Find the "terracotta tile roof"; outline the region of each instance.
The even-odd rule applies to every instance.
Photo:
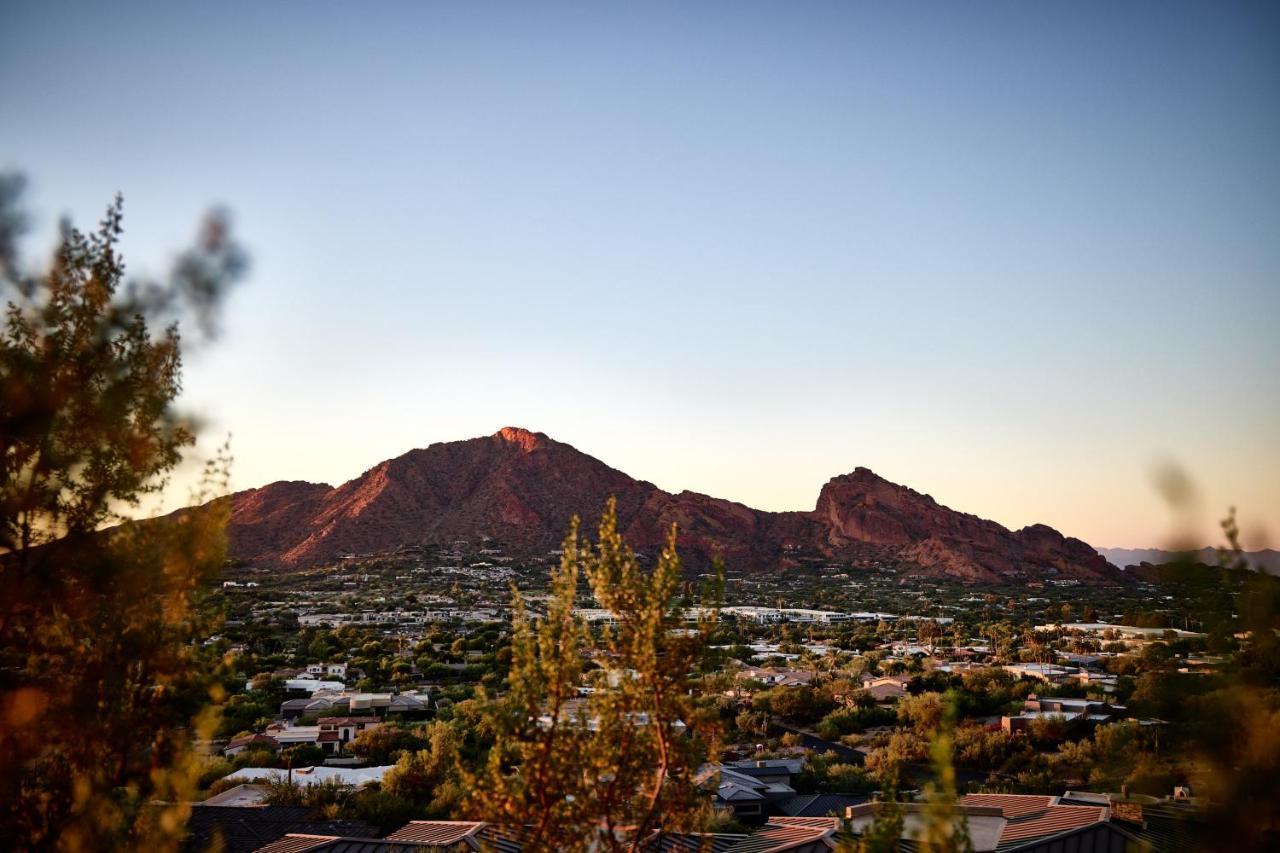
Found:
[[[978,806],[999,808],[1005,817],[1010,820],[1045,811],[1053,804],[1055,798],[1047,795],[991,794],[967,794],[962,801],[964,805]]]
[[[257,853],[304,853],[329,843],[338,839],[338,836],[327,836],[303,834],[288,834],[278,840],[258,849]]]
[[[260,744],[273,749],[279,749],[279,744],[275,738],[265,734],[258,733],[250,735],[232,739],[224,749],[233,749],[248,745]]]
[[[477,837],[480,831],[487,825],[483,822],[465,821],[412,821],[385,837],[389,840],[446,845],[459,843],[465,839]]]
[[[839,828],[839,823],[837,818],[829,816],[776,816],[769,819],[768,823],[780,826],[789,826],[835,830]]]
[[[1009,822],[1000,837],[999,847],[1003,847],[1009,843],[1050,836],[1104,821],[1106,817],[1106,810],[1100,807],[1082,806],[1059,806],[1055,805],[1038,815]]]
[[[1058,797],[1035,795],[989,794],[969,794],[962,799],[963,805],[999,808],[1008,821],[1000,835],[997,850],[1012,850],[1031,840],[1047,838],[1109,820],[1109,809],[1099,806],[1075,805],[1060,805]]]
[[[412,821],[404,826],[387,836],[386,840],[443,846],[458,845],[477,850],[492,851],[499,853],[515,853],[520,850],[525,834],[520,828],[500,826],[484,822],[468,821]]]
[[[866,690],[876,701],[883,701],[892,698],[899,698],[905,695],[906,691],[902,686],[895,683],[887,683],[883,684],[878,684],[867,687]]]

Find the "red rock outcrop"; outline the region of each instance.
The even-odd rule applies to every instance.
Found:
[[[1003,579],[1059,577],[1101,582],[1117,579],[1117,570],[1082,540],[1068,538],[1044,525],[1034,525],[1015,532],[991,521],[941,506],[932,497],[888,481],[861,467],[850,474],[835,477],[824,486],[814,513],[827,529],[825,551],[835,556],[852,543],[868,543],[895,548],[899,557],[920,567],[967,580],[991,582]]]
[[[689,491],[673,495],[623,473],[546,435],[508,426],[490,437],[432,445],[384,462],[339,487],[284,481],[232,495],[231,554],[240,559],[267,565],[302,567],[328,562],[345,554],[386,552],[404,545],[441,544],[490,536],[515,557],[539,556],[558,544],[574,514],[592,524],[609,496],[617,497],[620,526],[631,545],[644,552],[660,547],[671,524],[677,525],[682,553],[695,565],[719,554],[733,569],[774,569],[802,553],[838,560],[863,558],[870,552],[923,573],[976,582],[1010,581],[1053,576],[1094,582],[1115,581],[1120,574],[1086,544],[1039,524],[1014,533],[993,522],[945,508],[928,496],[884,480],[865,468],[831,479],[821,491],[815,511],[772,513]]]

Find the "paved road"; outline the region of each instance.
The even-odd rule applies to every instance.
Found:
[[[860,751],[843,744],[823,739],[812,733],[782,724],[776,723],[771,726],[770,734],[793,734],[801,736],[801,745],[820,753],[825,752],[832,752],[846,762],[862,764],[864,756]]]

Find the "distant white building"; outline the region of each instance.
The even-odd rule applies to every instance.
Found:
[[[786,622],[799,623],[828,623],[848,621],[851,617],[848,613],[799,608],[777,608],[754,606],[730,606],[721,608],[720,613],[746,620],[750,620],[763,624],[770,624]]]
[[[385,776],[395,765],[386,765],[377,767],[357,768],[341,768],[322,766],[306,768],[296,768],[292,770],[292,783],[302,786],[308,786],[322,784],[336,780],[340,784],[358,788],[371,783],[380,783]],[[227,778],[249,782],[268,781],[279,781],[288,779],[290,771],[278,768],[244,768],[233,773]]]
[[[312,694],[324,690],[342,690],[346,685],[340,681],[322,680],[314,678],[293,678],[285,680],[284,686],[287,691],[300,691]]]
[[[1099,635],[1111,630],[1120,636],[1144,639],[1159,639],[1171,632],[1176,638],[1193,638],[1204,637],[1206,634],[1177,629],[1167,628],[1143,627],[1096,622],[1092,623],[1054,623],[1035,626],[1034,630],[1038,632],[1076,631],[1083,633]]]
[[[1029,662],[1004,665],[1002,668],[1018,677],[1032,677],[1048,682],[1057,683],[1078,675],[1079,671],[1073,668],[1068,668],[1052,664]]]
[[[325,663],[321,664],[311,664],[307,666],[307,673],[318,678],[324,676],[329,676],[338,679],[345,679],[347,672],[347,664],[343,663]]]

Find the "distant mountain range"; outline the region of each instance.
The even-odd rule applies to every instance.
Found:
[[[432,445],[380,463],[342,486],[282,481],[231,495],[231,556],[257,565],[299,568],[331,562],[344,555],[380,553],[411,545],[442,545],[489,536],[515,558],[542,556],[561,542],[571,517],[578,514],[590,534],[608,496],[616,496],[621,529],[636,550],[655,554],[671,524],[678,524],[681,555],[694,567],[719,554],[731,571],[783,570],[807,560],[830,560],[856,565],[888,564],[908,573],[974,582],[1018,582],[1056,578],[1103,584],[1123,581],[1124,575],[1086,543],[1039,524],[1013,532],[993,522],[943,507],[928,496],[890,482],[863,468],[833,478],[822,488],[813,511],[765,512],[738,503],[688,491],[673,494],[631,477],[574,448],[539,433],[509,426],[488,437]]]
[[[1138,565],[1144,563],[1158,565],[1176,562],[1189,556],[1195,562],[1211,566],[1219,565],[1218,555],[1215,549],[1207,547],[1188,553],[1158,549],[1097,548],[1097,551],[1112,564],[1123,567]],[[1269,574],[1280,575],[1280,552],[1271,548],[1258,551],[1244,552],[1244,556],[1253,567],[1260,568]]]

